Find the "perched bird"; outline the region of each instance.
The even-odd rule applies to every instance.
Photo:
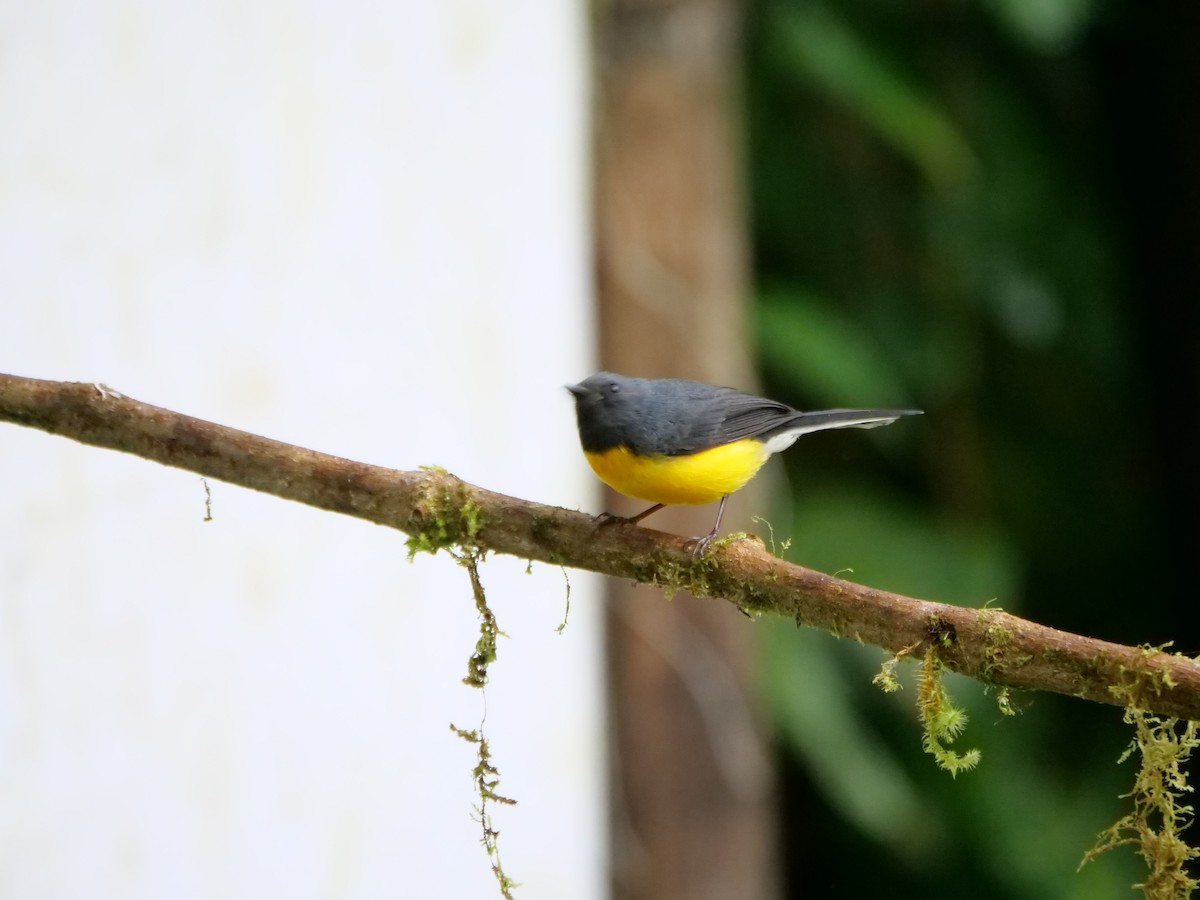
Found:
[[[591,468],[602,481],[624,495],[652,502],[653,506],[625,520],[604,513],[604,518],[635,524],[667,505],[720,503],[713,530],[688,542],[699,557],[717,535],[728,496],[747,484],[772,454],[788,448],[802,433],[839,428],[870,428],[892,423],[902,416],[921,414],[920,410],[842,409],[802,412],[787,405],[731,389],[683,379],[642,379],[601,372],[567,388],[574,396],[580,442]]]

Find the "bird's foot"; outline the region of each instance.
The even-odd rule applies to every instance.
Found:
[[[705,535],[691,538],[686,541],[684,545],[685,549],[690,551],[693,558],[698,559],[702,558],[708,550],[717,536],[717,531],[715,530]]]
[[[615,524],[635,525],[640,523],[642,519],[663,508],[664,504],[659,503],[633,516],[625,517],[605,512],[594,517],[597,528]]]

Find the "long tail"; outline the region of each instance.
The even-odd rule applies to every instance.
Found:
[[[844,428],[873,428],[889,424],[904,416],[923,414],[921,410],[894,410],[880,409],[866,410],[835,409],[829,410],[797,413],[790,421],[774,429],[763,438],[769,453],[776,453],[789,447],[800,435],[821,430]]]
[[[922,410],[899,410],[877,409],[865,410],[843,409],[834,409],[799,413],[792,422],[777,431],[782,432],[801,434],[822,430],[840,428],[872,428],[890,424],[905,416],[923,414]]]

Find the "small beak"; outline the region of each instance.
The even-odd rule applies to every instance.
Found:
[[[579,384],[567,385],[564,387],[577,398],[581,398],[588,395],[588,389]]]

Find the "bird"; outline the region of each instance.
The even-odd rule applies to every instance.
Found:
[[[650,502],[654,505],[628,518],[602,513],[598,521],[636,524],[668,505],[696,505],[720,502],[712,531],[687,541],[695,557],[701,557],[718,534],[728,497],[750,481],[770,456],[791,446],[800,435],[825,429],[879,427],[906,416],[923,414],[917,409],[833,409],[803,412],[785,404],[734,389],[681,378],[646,379],[601,371],[566,389],[573,395],[580,441],[585,458],[599,479],[623,495]]]

